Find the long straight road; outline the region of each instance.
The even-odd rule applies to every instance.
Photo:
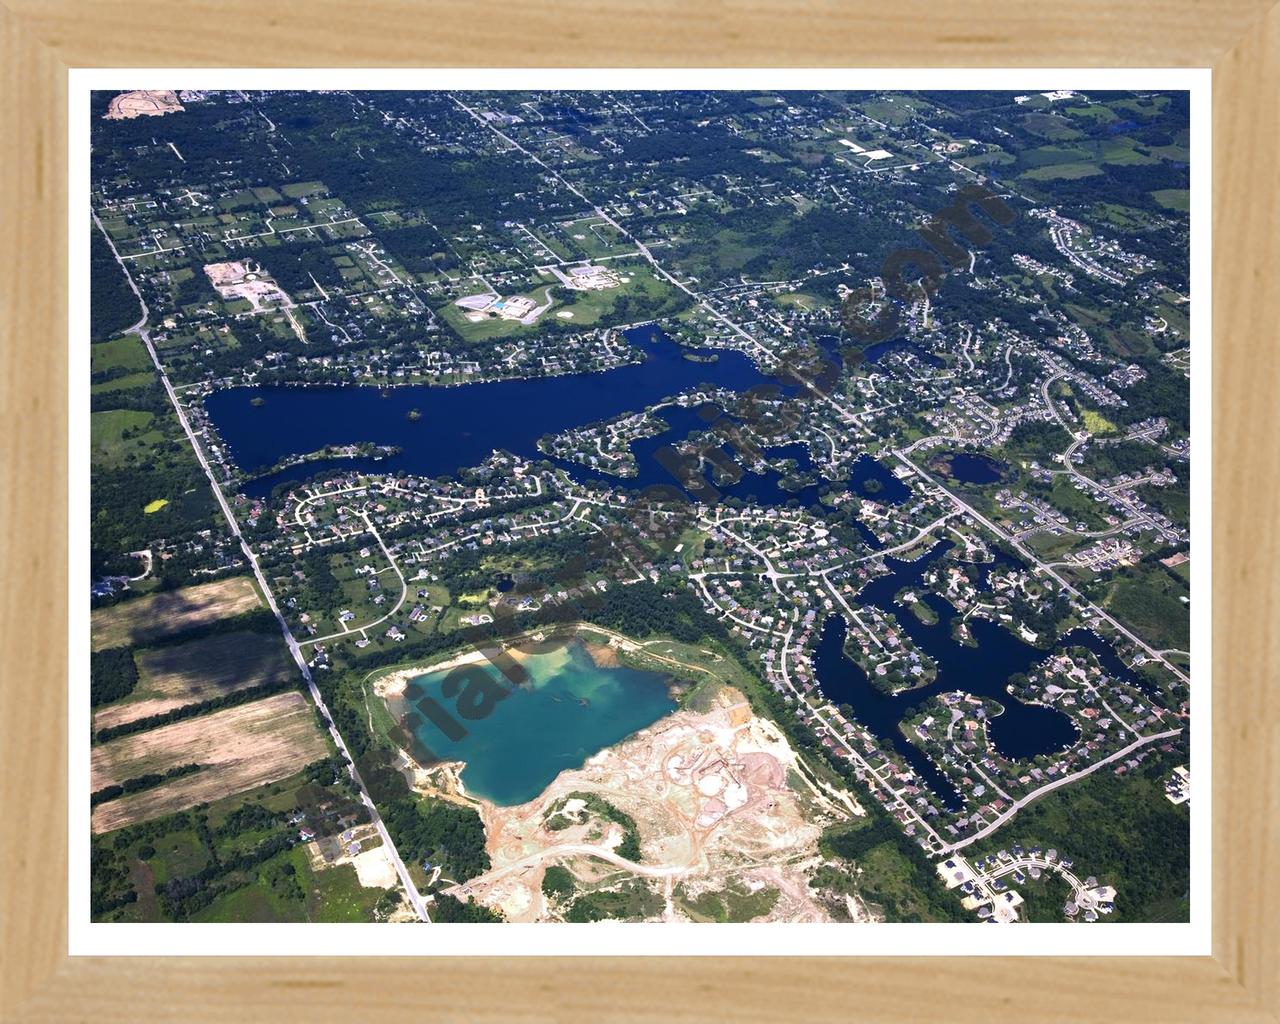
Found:
[[[313,701],[327,724],[332,739],[347,763],[350,776],[359,789],[361,801],[369,812],[413,909],[421,921],[430,922],[425,902],[412,880],[402,859],[372,800],[341,734],[336,727],[299,646],[280,610],[270,586],[253,551],[243,535],[191,426],[146,329],[149,309],[129,271],[95,212],[91,210],[91,217],[112,251],[141,307],[142,318],[124,333],[138,336],[146,348],[181,426],[209,483],[230,531],[239,543],[270,609],[276,618],[290,652],[301,672]]]

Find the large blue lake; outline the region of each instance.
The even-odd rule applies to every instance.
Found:
[[[561,771],[582,766],[586,759],[667,715],[677,707],[668,690],[667,675],[621,667],[600,667],[579,640],[550,651],[525,655],[520,661],[528,674],[528,680],[512,690],[485,719],[466,723],[467,735],[455,742],[425,718],[415,734],[420,743],[442,760],[467,762],[461,776],[468,791],[505,807],[534,800]],[[414,684],[445,706],[452,707],[454,702],[441,693],[447,670],[416,677]],[[497,669],[486,661],[480,668],[497,684],[505,682]]]
[[[629,341],[645,351],[646,361],[601,373],[485,383],[454,387],[410,386],[387,389],[358,385],[240,387],[214,392],[204,405],[236,463],[250,473],[326,446],[365,442],[400,447],[401,454],[379,460],[361,459],[311,462],[252,480],[243,489],[252,497],[266,497],[279,485],[327,473],[351,470],[438,476],[481,463],[496,449],[531,458],[546,458],[535,447],[541,436],[634,412],[699,385],[739,392],[770,382],[747,357],[735,352],[718,352],[713,362],[693,361],[657,327],[643,326],[626,332]],[[665,433],[633,444],[640,475],[624,482],[629,488],[673,484],[673,476],[653,457],[658,449],[708,427],[695,410],[668,406],[659,413],[672,427]],[[816,480],[794,491],[782,487],[781,473],[746,473],[736,483],[717,486],[722,495],[767,505],[816,503],[819,487]],[[881,485],[877,500],[902,501],[909,491],[878,462],[864,456],[853,468],[853,486],[875,478]],[[767,450],[768,456],[795,458],[801,470],[813,471],[804,445],[792,444]],[[620,482],[574,463],[560,463],[578,479]],[[409,419],[415,409],[421,418]]]
[[[946,454],[949,474],[956,480],[966,483],[984,484],[999,482],[1008,467],[986,455],[968,452],[951,452]]]

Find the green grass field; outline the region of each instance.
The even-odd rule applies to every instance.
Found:
[[[119,369],[134,371],[151,370],[153,365],[142,341],[134,336],[127,336],[91,345],[90,349],[91,363],[91,372],[97,374]]]
[[[1027,542],[1039,557],[1045,560],[1058,560],[1080,542],[1076,535],[1068,534],[1057,536],[1048,532],[1042,532],[1031,535]]]
[[[593,216],[562,224],[560,228],[568,243],[577,247],[580,251],[593,258],[634,251],[636,247],[617,231],[600,218]]]
[[[1138,152],[1138,143],[1129,138],[1122,137],[1109,141],[1101,147],[1101,158],[1105,163],[1123,166],[1146,165],[1158,163],[1159,158],[1148,153]]]
[[[96,384],[91,385],[90,390],[91,395],[100,395],[148,387],[155,379],[154,373],[144,371],[142,372],[130,373]]]
[[[104,465],[117,465],[128,460],[129,456],[140,457],[153,445],[163,440],[163,435],[152,427],[155,418],[151,413],[132,410],[110,410],[92,413],[90,419],[91,453],[94,463]]]
[[[1078,522],[1083,522],[1091,529],[1103,529],[1107,525],[1101,514],[1101,507],[1086,493],[1075,488],[1070,482],[1070,478],[1063,475],[1057,477],[1047,499],[1054,507],[1060,510],[1070,518],[1072,527]]]
[[[1093,213],[1102,220],[1124,231],[1140,231],[1150,227],[1155,222],[1152,214],[1124,205],[1107,202],[1100,202],[1093,207]]]
[[[1110,101],[1108,105],[1128,116],[1136,115],[1145,120],[1149,120],[1157,114],[1163,112],[1170,102],[1170,97],[1166,95],[1152,95],[1139,97],[1127,98]]]
[[[1109,611],[1158,649],[1188,650],[1190,641],[1190,622],[1189,607],[1180,599],[1189,596],[1187,583],[1160,568],[1139,566],[1113,584],[1103,603]]]
[[[371,921],[374,907],[386,891],[379,888],[365,888],[360,885],[355,867],[347,863],[312,871],[304,847],[298,846],[260,865],[254,880],[245,885],[219,897],[195,915],[192,920],[199,922],[264,922],[355,923]],[[302,899],[286,896],[276,890],[263,878],[285,864],[292,867],[303,894]]]
[[[1065,107],[1064,112],[1082,120],[1092,121],[1101,124],[1108,124],[1118,119],[1118,115],[1107,106],[1097,103],[1078,106]]]
[[[1019,155],[1018,161],[1022,166],[1031,169],[1059,165],[1086,160],[1091,156],[1089,150],[1080,146],[1045,146],[1025,151]]]
[[[1115,424],[1094,409],[1082,409],[1082,417],[1085,428],[1092,434],[1107,434],[1114,433],[1116,429]]]
[[[1185,477],[1173,486],[1164,487],[1144,486],[1138,489],[1138,496],[1143,500],[1153,505],[1172,520],[1184,526],[1190,526],[1190,503],[1189,484]]]
[[[828,308],[831,304],[821,297],[801,292],[783,293],[774,297],[775,303],[782,307],[795,307],[806,312]]]
[[[1150,193],[1156,202],[1167,209],[1183,212],[1189,211],[1189,190],[1181,189],[1161,189]]]
[[[157,852],[149,861],[155,882],[162,885],[174,878],[189,876],[202,870],[209,862],[209,856],[202,842],[193,829],[187,828],[168,833],[150,842]]]
[[[1036,112],[1025,115],[1022,120],[1022,124],[1025,129],[1037,135],[1055,142],[1080,138],[1083,133],[1071,124],[1069,119],[1050,112]]]
[[[854,105],[871,118],[893,125],[904,125],[917,116],[927,115],[935,112],[935,108],[925,100],[903,95],[860,101]]]
[[[1003,166],[1017,163],[1017,158],[1008,153],[1000,151],[990,151],[990,152],[960,157],[957,162],[965,166],[973,168],[992,166]]]
[[[1073,180],[1101,174],[1101,170],[1095,163],[1077,162],[1071,162],[1035,168],[1018,176],[1022,179],[1037,181],[1057,180],[1062,179]]]

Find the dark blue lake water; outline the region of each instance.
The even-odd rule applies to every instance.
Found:
[[[945,365],[942,359],[915,343],[904,339],[893,339],[868,346],[864,351],[864,357],[866,361],[875,363],[890,353],[897,351],[911,353],[927,365],[938,367]]]
[[[871,344],[862,348],[862,359],[867,362],[876,363],[892,352],[908,352],[930,366],[939,367],[946,365],[941,358],[916,343],[903,338],[897,338]],[[817,343],[828,358],[832,360],[839,366],[843,365],[841,347],[852,344],[850,339],[832,335],[823,335],[816,338]]]
[[[891,574],[876,578],[861,591],[856,603],[891,611],[915,644],[938,664],[938,678],[928,686],[889,697],[873,687],[866,673],[843,654],[848,625],[841,615],[828,618],[815,652],[814,675],[822,694],[835,703],[851,705],[859,722],[905,759],[953,811],[962,807],[957,791],[930,759],[902,735],[898,724],[926,699],[939,693],[960,690],[997,701],[1005,711],[989,721],[989,739],[1002,754],[1012,759],[1026,759],[1063,749],[1077,740],[1077,730],[1067,715],[1051,708],[1023,703],[1005,692],[1008,677],[1025,671],[1051,653],[1031,646],[1005,628],[985,619],[970,618],[969,628],[978,646],[971,648],[952,639],[950,621],[955,611],[943,598],[930,594],[924,598],[940,619],[935,625],[926,625],[908,610],[894,605],[893,596],[904,587],[918,587],[925,570],[953,545],[944,540],[915,562],[885,558]],[[1125,666],[1108,643],[1088,629],[1075,629],[1063,636],[1053,650],[1076,646],[1091,649],[1107,672],[1151,694],[1152,688]]]
[[[267,497],[276,486],[334,472],[355,471],[441,476],[481,463],[495,449],[531,458],[545,458],[535,447],[539,437],[631,412],[700,385],[740,392],[769,381],[745,355],[720,351],[713,363],[684,359],[685,351],[656,327],[644,326],[626,332],[629,341],[647,353],[645,362],[602,373],[486,383],[455,387],[411,386],[386,389],[357,385],[243,387],[214,392],[204,404],[236,463],[250,473],[325,446],[365,442],[399,447],[402,453],[383,459],[318,460],[253,479],[243,487],[251,497]],[[736,482],[715,485],[722,495],[764,505],[815,504],[821,487],[804,445],[787,444],[765,450],[768,458],[792,457],[810,478],[808,485],[789,491],[777,470],[745,474]],[[637,488],[674,483],[671,473],[654,458],[658,449],[709,427],[696,410],[672,406],[659,412],[672,429],[632,445],[640,473],[624,485]],[[864,456],[853,467],[851,486],[870,496],[866,481],[877,480],[876,500],[892,503],[904,500],[910,491],[878,462]],[[574,463],[561,463],[575,478],[618,484],[618,480]]]
[[[985,455],[971,452],[951,452],[947,453],[951,476],[955,479],[967,483],[982,484],[998,482],[1002,477],[1005,467],[1002,463]]]

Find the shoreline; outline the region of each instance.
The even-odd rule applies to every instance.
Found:
[[[443,661],[420,666],[416,665],[392,670],[371,680],[374,693],[384,699],[402,696],[409,682],[417,677],[485,661],[485,657],[482,652],[475,650],[467,650]]]
[[[428,661],[424,664],[395,668],[371,680],[375,694],[385,697],[396,697],[402,695],[409,681],[418,676],[431,674],[473,664],[482,663],[488,660],[483,652],[473,648],[457,652],[439,661]],[[586,623],[574,623],[565,644],[580,642],[597,667],[607,668],[620,666],[618,653],[643,650],[641,645],[605,628]],[[561,633],[558,629],[539,628],[529,632],[497,640],[505,654],[519,663],[541,651],[523,649],[541,647],[547,643],[549,635]],[[608,639],[603,641],[590,639],[583,636],[584,631],[602,634]],[[622,638],[622,643],[610,642],[614,637]]]
[[[395,766],[414,792],[472,806],[481,811],[499,812],[505,807],[480,794],[469,791],[462,778],[466,761],[445,759],[424,764],[392,736],[388,736],[396,755]],[[406,710],[404,695],[411,680],[468,666],[487,664],[488,659],[482,650],[466,649],[437,659],[386,670],[369,680],[375,699],[381,700],[398,727],[402,728]],[[625,667],[620,656],[623,652],[638,649],[638,645],[609,631],[582,624],[586,628],[575,628],[564,644],[578,643],[596,668],[607,670]],[[501,644],[504,654],[520,664],[541,651],[547,640],[545,631],[505,639]],[[669,698],[678,704],[670,714],[679,714],[678,698],[680,694],[670,673],[657,672],[663,676]]]

